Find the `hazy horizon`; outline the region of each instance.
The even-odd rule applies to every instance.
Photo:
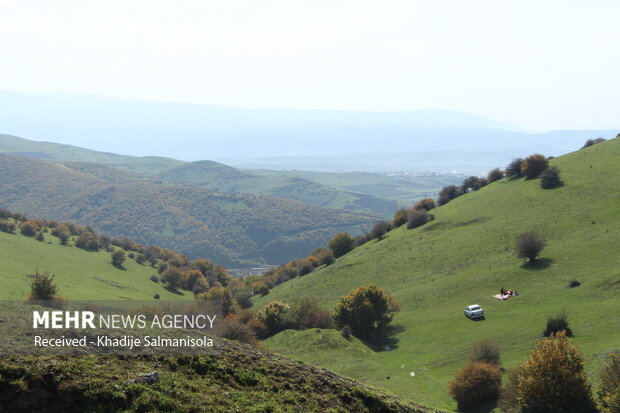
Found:
[[[610,0],[593,4],[571,1],[501,3],[490,1],[428,3],[420,1],[372,2],[302,2],[270,1],[259,4],[251,1],[215,2],[189,1],[178,4],[140,1],[95,3],[65,0],[57,2],[0,0],[0,51],[6,64],[0,67],[0,89],[24,92],[91,93],[110,97],[157,101],[199,103],[242,108],[270,108],[373,111],[404,111],[426,109],[444,109],[465,112],[537,132],[562,129],[617,129],[620,58],[616,45],[620,30],[615,21],[620,5]]]

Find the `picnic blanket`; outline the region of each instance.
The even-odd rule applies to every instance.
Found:
[[[506,300],[511,297],[513,297],[516,295],[503,294],[505,295],[500,294],[496,294],[492,296],[500,300]]]

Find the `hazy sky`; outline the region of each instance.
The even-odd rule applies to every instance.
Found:
[[[218,1],[90,0],[0,0],[0,89],[33,92],[55,91],[99,93],[107,96],[209,103],[243,107],[270,107],[380,110],[438,108],[455,109],[514,123],[531,130],[620,128],[620,1],[558,0],[419,1],[223,0]]]

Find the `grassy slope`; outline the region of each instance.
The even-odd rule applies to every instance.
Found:
[[[60,245],[58,238],[46,234],[44,243],[20,234],[8,234],[0,231],[0,300],[21,299],[26,297],[30,289],[31,276],[37,269],[53,273],[61,295],[69,299],[80,300],[88,300],[92,299],[105,300],[134,299],[151,300],[155,294],[159,294],[161,298],[174,300],[193,299],[193,294],[189,292],[173,293],[165,289],[162,284],[154,284],[148,277],[158,272],[149,265],[141,265],[128,258],[124,264],[125,270],[114,267],[111,263],[111,254],[103,250],[96,252],[88,252],[75,247]]]
[[[551,190],[541,190],[538,180],[502,180],[474,193],[465,195],[434,211],[436,220],[418,229],[407,230],[403,227],[393,231],[384,240],[367,244],[353,251],[329,267],[285,283],[257,302],[258,306],[273,300],[305,296],[317,297],[325,308],[332,308],[340,297],[356,287],[374,283],[396,296],[402,309],[393,322],[401,329],[396,336],[398,343],[391,351],[376,353],[369,357],[352,352],[323,350],[312,353],[292,346],[303,333],[290,333],[267,340],[265,344],[272,350],[329,368],[376,386],[383,387],[422,403],[448,409],[456,408],[446,391],[446,384],[466,361],[466,354],[471,343],[490,336],[501,343],[504,367],[510,369],[525,358],[533,344],[540,336],[548,316],[565,309],[576,335],[575,339],[588,358],[587,369],[591,375],[600,367],[600,356],[612,350],[620,350],[620,243],[620,138],[554,159],[551,164],[560,167],[565,186]],[[529,270],[514,256],[513,247],[516,235],[530,229],[541,231],[549,242],[543,253],[547,266]],[[474,322],[463,317],[463,307],[475,303],[482,304],[487,314],[486,321]],[[498,301],[492,297],[502,287],[519,290],[521,296],[505,301]],[[583,282],[581,287],[570,289],[566,286],[572,278]]]

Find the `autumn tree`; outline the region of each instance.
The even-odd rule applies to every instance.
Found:
[[[527,157],[521,164],[521,172],[526,178],[531,179],[538,177],[548,166],[548,160],[545,156],[538,154],[534,154]]]
[[[267,334],[271,336],[287,328],[288,324],[288,321],[286,316],[289,309],[289,305],[281,301],[275,301],[267,304],[257,315],[258,320],[265,324],[267,328]]]
[[[37,269],[33,280],[31,284],[31,290],[27,300],[51,300],[55,299],[58,289],[54,281],[55,276],[47,272],[41,272]]]
[[[172,267],[166,270],[165,270],[161,278],[162,281],[167,284],[170,289],[175,290],[182,285],[183,276],[182,271],[176,267]]]
[[[407,218],[408,210],[405,208],[400,208],[395,212],[392,220],[391,225],[393,228],[397,228],[401,226],[405,223],[407,222]]]
[[[424,210],[429,211],[435,208],[437,206],[436,205],[435,201],[431,198],[426,198],[419,201],[414,205],[414,209],[420,210]]]
[[[379,341],[385,337],[387,332],[386,328],[391,321],[395,312],[399,310],[396,300],[382,289],[374,285],[370,285],[365,287],[357,288],[348,295],[342,297],[336,307],[334,313],[334,320],[337,328],[341,328],[347,325],[351,327],[355,336],[370,341]]]
[[[600,382],[600,386],[597,394],[602,413],[615,413],[620,412],[620,355],[612,353],[609,357],[599,376]]]
[[[468,364],[456,374],[455,378],[450,382],[448,387],[450,395],[457,403],[458,409],[467,411],[479,407],[481,403],[493,401],[499,399],[501,384],[501,370],[497,364],[478,361]]]
[[[514,396],[512,403],[520,407],[520,411],[525,413],[546,412],[587,413],[596,411],[595,405],[592,398],[590,386],[584,368],[584,360],[577,345],[572,344],[563,331],[546,339],[539,341],[526,361],[518,366],[512,383]]]
[[[332,251],[335,258],[338,258],[342,256],[351,251],[354,247],[355,239],[347,233],[343,232],[335,235],[329,242],[328,246]]]
[[[21,234],[27,236],[32,237],[36,236],[37,233],[39,229],[38,225],[32,221],[23,221],[19,226]]]
[[[220,285],[210,288],[206,293],[202,293],[197,296],[198,300],[199,299],[211,301],[216,301],[221,304],[222,312],[225,317],[231,314],[236,314],[240,309],[238,304],[232,295],[229,289]]]
[[[542,235],[535,231],[528,231],[518,235],[516,245],[515,247],[518,258],[527,258],[530,262],[534,262],[540,253],[546,245],[546,241]]]

